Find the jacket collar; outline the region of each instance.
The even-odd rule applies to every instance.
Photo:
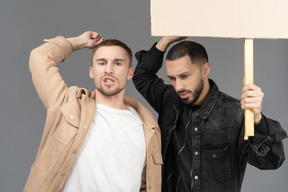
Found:
[[[202,119],[206,119],[208,117],[216,103],[217,99],[219,95],[219,91],[218,87],[213,80],[209,79],[209,82],[211,89],[208,96],[203,104],[200,108],[199,110],[199,114]]]
[[[152,113],[138,101],[137,100],[132,98],[128,96],[125,96],[124,99],[124,103],[129,106],[135,109],[139,114],[141,118],[143,123],[147,125],[148,127],[152,128],[156,128],[160,130],[160,129],[157,122],[156,121]]]
[[[142,120],[143,124],[150,128],[156,128],[160,130],[160,129],[152,113],[138,101],[128,96],[125,96],[124,99],[124,103],[129,106],[135,109],[139,114]],[[83,98],[85,94],[85,98],[94,100],[95,102],[96,95],[96,91],[91,92],[86,89],[83,88],[78,91],[77,96],[78,99]]]

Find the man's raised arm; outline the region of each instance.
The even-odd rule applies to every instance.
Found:
[[[163,61],[163,57],[166,50],[172,43],[187,38],[185,37],[162,37],[158,43],[153,45],[150,49],[146,51],[144,50],[138,51],[135,55],[138,62],[137,66],[135,70],[133,78],[133,82],[136,88],[141,94],[158,113],[160,112],[162,103],[165,102],[165,92],[173,91],[172,86],[164,85],[164,81],[157,76],[156,74],[162,66]]]
[[[103,39],[97,32],[88,31],[76,37],[66,38],[59,36],[52,39],[45,39],[45,43],[36,48],[32,50],[30,54],[29,65],[30,71],[32,75],[32,79],[36,90],[45,107],[47,108],[60,106],[66,99],[68,89],[59,72],[57,65],[64,60],[74,51],[83,48],[88,48],[92,49],[99,43],[103,41]]]

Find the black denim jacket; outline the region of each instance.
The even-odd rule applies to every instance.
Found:
[[[211,90],[206,100],[199,110],[192,114],[192,137],[193,155],[193,160],[192,164],[193,170],[193,192],[240,192],[247,162],[252,165],[260,169],[276,169],[281,166],[285,159],[282,140],[287,137],[286,133],[278,122],[268,118],[262,115],[262,120],[255,128],[255,137],[250,137],[248,141],[244,140],[244,114],[240,105],[240,101],[225,94],[219,91],[217,85],[211,80],[209,80]],[[173,130],[177,129],[181,114],[186,110],[182,110],[184,105],[172,86],[164,84],[163,80],[159,78],[156,74],[162,66],[163,58],[164,53],[158,50],[154,44],[149,51],[140,51],[136,53],[136,58],[138,62],[133,79],[136,88],[159,114],[158,121],[161,129],[162,147],[162,153],[164,162],[162,178],[163,183],[167,179],[168,175],[164,168],[171,165],[171,159],[166,158],[169,152],[167,150]],[[162,185],[163,192],[170,191]]]

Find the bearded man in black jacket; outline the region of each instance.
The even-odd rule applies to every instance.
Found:
[[[138,62],[133,79],[136,88],[156,111],[159,115],[158,120],[161,129],[162,139],[162,152],[164,161],[162,179],[162,188],[164,192],[180,191],[207,192],[240,192],[247,162],[260,169],[276,169],[281,166],[285,159],[282,140],[288,136],[278,122],[265,116],[260,112],[264,95],[260,87],[253,84],[243,86],[241,97],[241,101],[230,96],[220,91],[214,81],[208,78],[210,71],[207,52],[203,46],[197,43],[189,41],[183,41],[173,46],[169,51],[166,58],[167,75],[172,85],[166,85],[156,74],[162,66],[163,58],[165,52],[171,43],[185,39],[184,37],[162,37],[160,41],[152,46],[150,50],[136,52],[136,58]],[[244,141],[244,109],[250,109],[254,112],[255,136]]]

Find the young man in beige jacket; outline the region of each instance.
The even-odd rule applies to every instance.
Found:
[[[66,38],[60,36],[48,40],[42,45],[31,51],[29,65],[35,87],[39,96],[47,110],[46,122],[36,159],[32,166],[24,191],[54,191],[70,191],[84,192],[89,191],[101,191],[106,192],[113,191],[152,191],[157,192],[161,190],[161,167],[162,163],[160,133],[158,125],[153,116],[141,103],[125,95],[125,88],[127,80],[131,79],[134,71],[131,67],[132,59],[132,52],[127,45],[117,40],[105,40],[96,32],[88,31],[76,37]],[[95,88],[93,92],[74,86],[68,88],[58,71],[57,64],[65,60],[72,52],[84,48],[94,49],[92,57],[92,64],[89,70],[89,76],[94,80]]]

